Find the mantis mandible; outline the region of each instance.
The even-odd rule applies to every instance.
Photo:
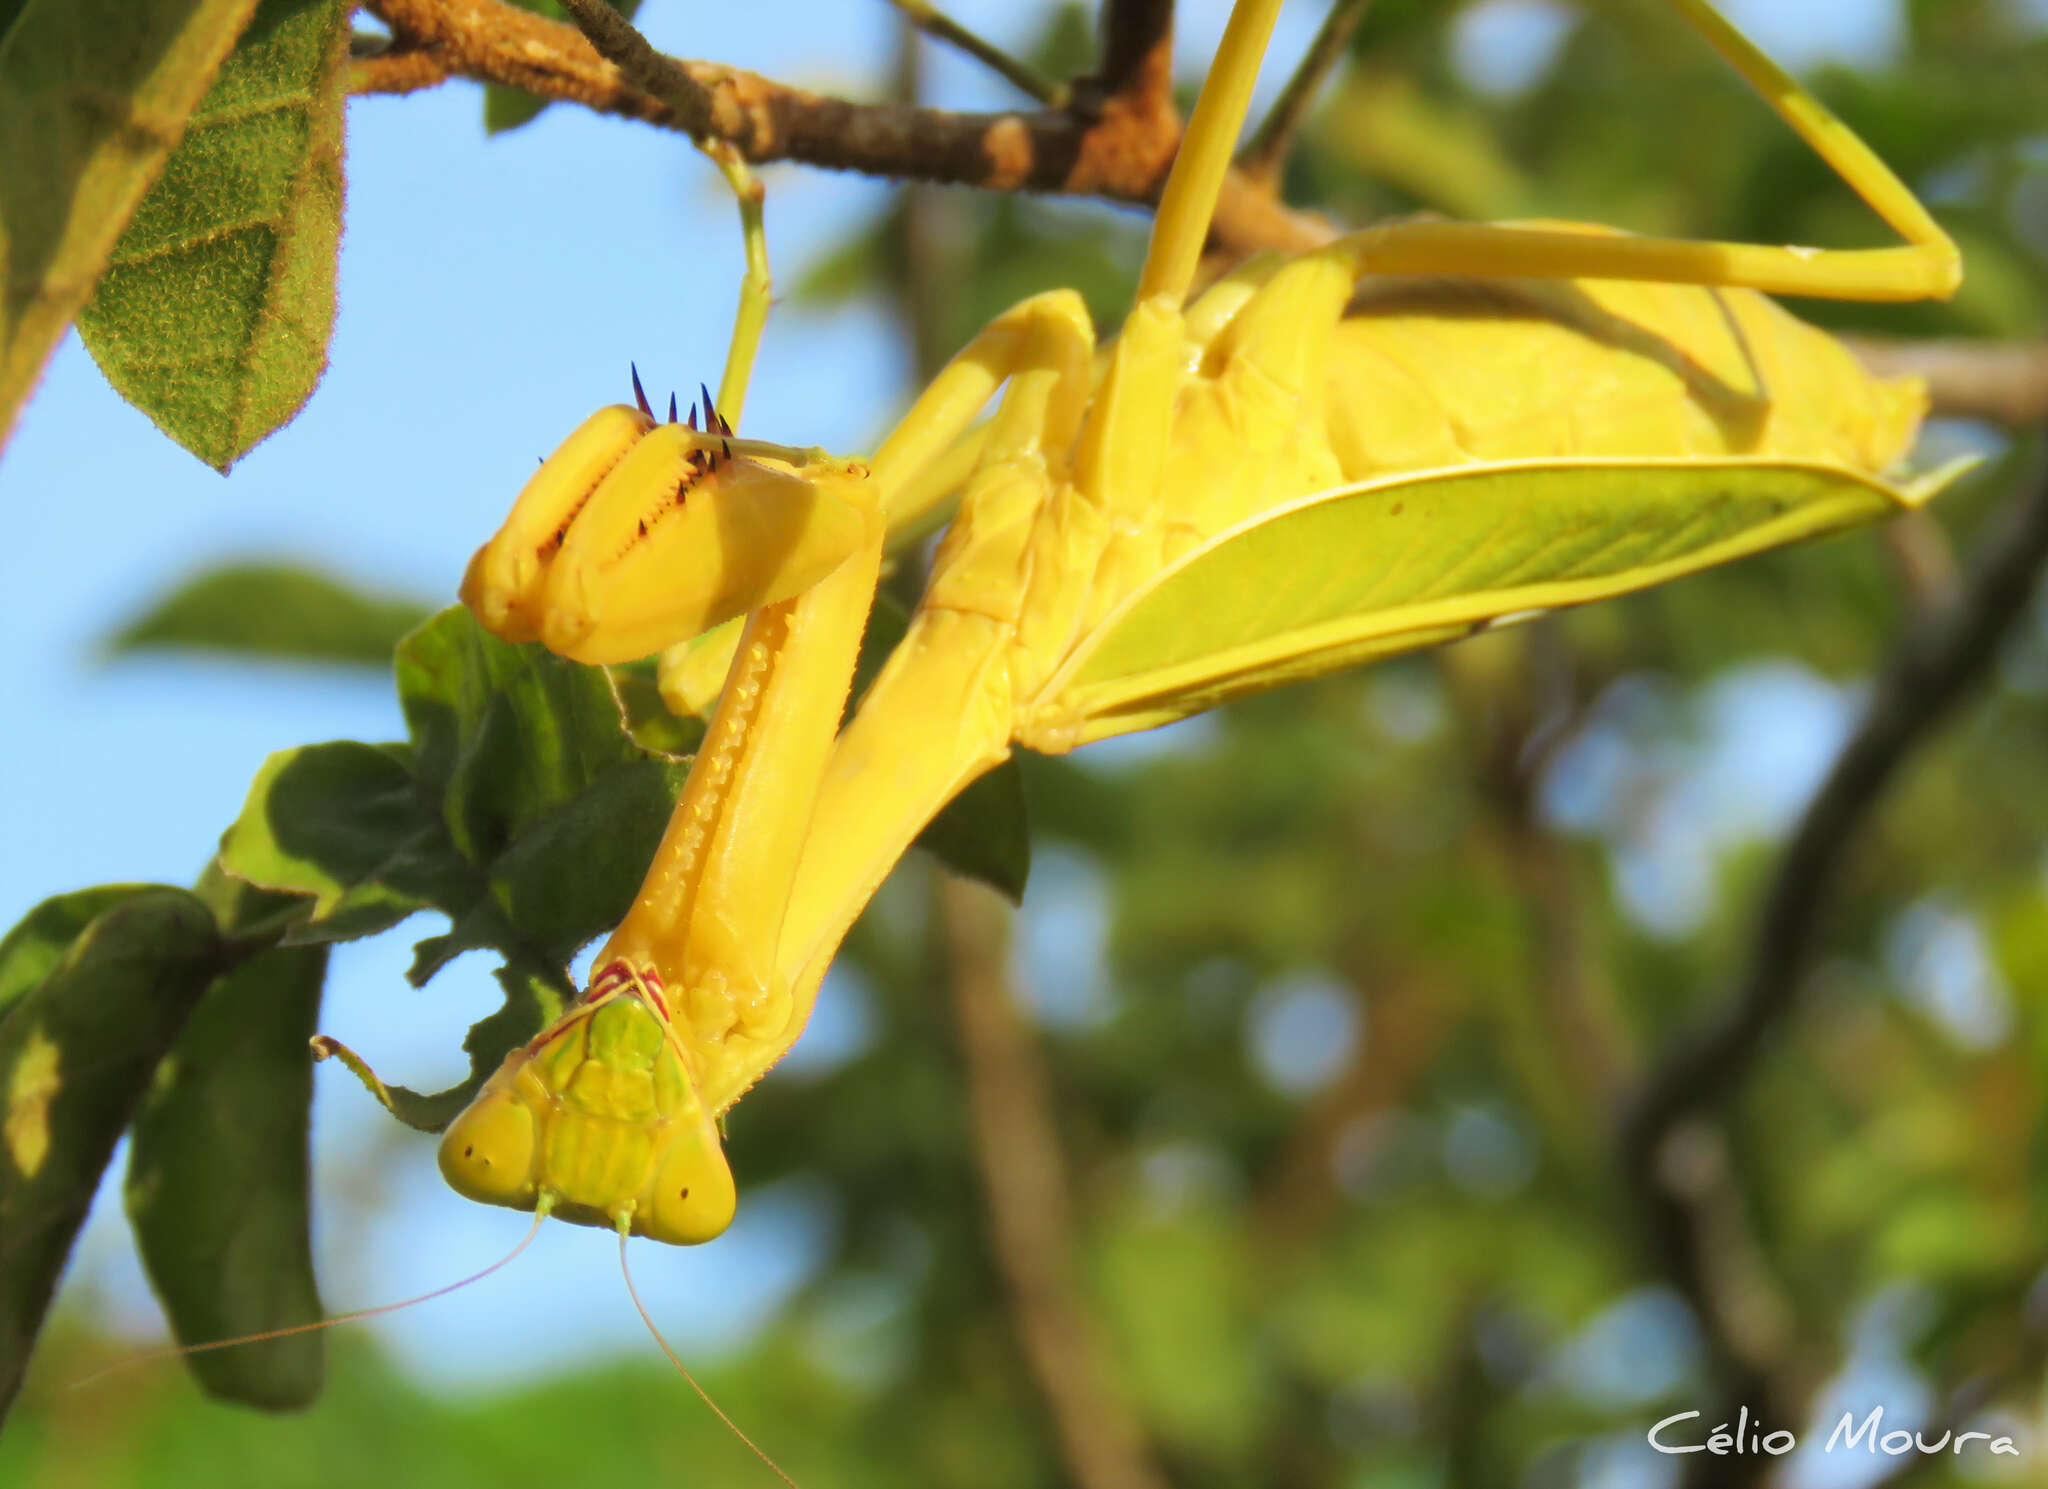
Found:
[[[644,885],[578,1004],[508,1060],[444,1136],[442,1171],[465,1196],[683,1244],[718,1235],[736,1204],[717,1120],[799,1037],[839,942],[891,866],[948,799],[1020,743],[1048,752],[1163,723],[1247,692],[1462,636],[1520,615],[1617,594],[1768,547],[1919,505],[1948,475],[1890,481],[1923,412],[1918,386],[1869,379],[1838,343],[1787,315],[1759,292],[1877,300],[1948,296],[1961,273],[1956,248],[1888,167],[1703,0],[1668,2],[1905,241],[1895,248],[1837,251],[1654,239],[1576,224],[1388,223],[1299,255],[1254,257],[1191,300],[1198,261],[1280,0],[1238,0],[1161,199],[1134,304],[1105,357],[1077,293],[1053,289],[1004,313],[954,358],[865,463],[735,437],[707,404],[703,430],[621,406],[595,414],[546,462],[470,569],[463,597],[489,629],[594,664],[644,657],[746,615],[707,736]],[[843,730],[838,726],[888,533],[956,489],[959,505],[908,633]],[[753,343],[738,334],[720,402],[736,418]],[[741,325],[765,313],[766,272],[751,277]]]

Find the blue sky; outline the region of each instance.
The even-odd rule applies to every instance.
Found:
[[[341,308],[328,375],[305,412],[223,479],[172,445],[109,390],[73,337],[61,347],[0,463],[0,492],[13,532],[0,554],[0,624],[8,638],[0,770],[13,787],[0,806],[0,926],[52,892],[107,880],[191,880],[268,751],[330,737],[388,738],[403,732],[386,678],[195,660],[101,662],[94,645],[150,597],[223,560],[267,555],[318,564],[363,585],[432,600],[452,596],[467,555],[496,525],[533,463],[591,408],[626,396],[629,359],[656,390],[718,380],[741,258],[733,211],[713,171],[674,137],[560,107],[513,135],[484,138],[477,90],[460,83],[404,99],[361,99],[351,106]],[[460,1202],[440,1186],[427,1141],[389,1124],[339,1069],[321,1070],[318,1101],[319,1245],[330,1307],[383,1301],[445,1282],[507,1250],[525,1229],[519,1217]],[[640,1343],[605,1234],[556,1225],[514,1271],[462,1295],[377,1325],[421,1371],[444,1383],[485,1382],[532,1368],[519,1351],[538,1329],[563,1346],[550,1363]],[[747,413],[750,434],[850,451],[870,444],[906,391],[904,355],[872,308],[816,316],[781,307],[771,320]],[[687,1254],[653,1250],[638,1266],[650,1303],[688,1344],[733,1338],[803,1272],[830,1217],[805,1193],[749,1191],[742,1174],[742,1220],[728,1239]],[[407,1083],[437,1085],[459,1075],[459,1033],[496,1003],[485,958],[465,958],[421,994],[404,986],[407,935],[339,950],[322,1026]],[[756,9],[651,2],[644,20],[657,42],[816,86],[858,89],[887,67],[892,16],[883,4],[777,4],[775,25],[755,25]],[[770,254],[785,280],[888,201],[884,185],[790,168],[767,171]],[[1791,62],[1866,50],[1897,18],[1889,0],[1777,5],[1748,0],[1727,7]],[[126,1327],[149,1333],[155,1315],[104,1195],[74,1272]],[[1484,8],[1468,41],[1476,67],[1531,43],[1547,22],[1514,0]],[[954,107],[999,106],[1014,101],[962,62],[933,57],[932,93]],[[1191,73],[1222,26],[1222,0],[1188,0],[1178,47]],[[1079,901],[1048,890],[1044,918],[1025,935],[1056,958]],[[1285,13],[1275,55],[1298,52],[1319,11],[1296,3]],[[1009,8],[989,0],[957,11],[1001,40]]]

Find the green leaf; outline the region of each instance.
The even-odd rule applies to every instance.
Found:
[[[487,82],[484,92],[484,122],[487,133],[495,135],[525,125],[547,108],[551,101],[512,87]],[[569,23],[568,13],[554,0],[509,0],[513,5],[553,20]],[[639,8],[640,0],[612,0],[613,8],[627,19],[631,20]]]
[[[223,934],[244,943],[259,942],[267,945],[276,943],[306,909],[301,896],[264,890],[225,874],[217,858],[206,865],[193,891],[213,911]]]
[[[91,921],[37,985],[0,1020],[0,1415],[20,1387],[32,1345],[63,1265],[116,1143],[160,1059],[218,969],[222,948],[211,911],[182,889],[120,887],[126,898]],[[0,947],[8,959],[46,957],[52,933],[85,903],[80,896],[66,896],[62,911],[42,906],[29,917],[39,930],[11,935]],[[16,981],[21,973],[0,961],[0,980]]]
[[[514,646],[488,636],[462,607],[450,607],[406,639],[397,652],[398,691],[414,737],[410,745],[376,746],[346,740],[281,752],[264,762],[239,819],[222,839],[221,867],[249,885],[308,897],[302,914],[285,935],[293,944],[347,939],[384,930],[424,908],[447,914],[451,929],[421,942],[409,978],[419,985],[465,950],[491,949],[503,957],[507,1007],[470,1031],[471,1075],[462,1085],[431,1097],[380,1081],[351,1053],[343,1052],[371,1090],[401,1119],[433,1130],[447,1123],[512,1047],[544,1027],[573,993],[564,968],[580,947],[624,918],[686,776],[686,763],[636,743],[604,671],[566,661],[536,645]]]
[[[183,130],[187,119],[254,9],[254,0],[26,0],[0,39],[0,139],[7,143],[0,181],[0,442],[4,440],[45,361],[89,294],[116,240]]]
[[[971,782],[918,835],[914,844],[931,853],[955,873],[981,881],[1021,905],[1030,869],[1029,817],[1020,762],[1013,753],[1002,765]]]
[[[286,938],[299,943],[345,940],[381,932],[441,900],[460,897],[466,889],[466,869],[451,847],[432,802],[412,775],[405,746],[378,747],[353,741],[337,741],[278,752],[267,758],[253,783],[243,812],[223,838],[220,865],[229,873],[257,887],[313,898]]]
[[[648,661],[606,667],[616,705],[628,734],[645,749],[678,761],[695,752],[701,742],[706,720],[693,714],[679,715],[671,711],[661,695],[655,663]]]
[[[350,6],[345,0],[263,0],[241,41],[196,111],[184,138],[112,250],[104,276],[78,323],[85,343],[114,387],[185,448],[222,471],[297,413],[323,372],[333,320],[342,194],[342,117]]]
[[[321,1317],[309,1236],[308,1139],[313,1067],[307,1043],[314,1031],[328,955],[326,947],[285,947],[262,953],[213,985],[163,1062],[135,1122],[124,1196],[143,1261],[180,1343],[192,1345],[312,1323]],[[303,1406],[315,1399],[322,1384],[325,1335],[311,1332],[186,1356],[185,1363],[209,1395],[273,1411]]]
[[[0,941],[0,1019],[4,1017],[12,1005],[30,993],[43,982],[88,925],[106,911],[137,896],[154,891],[158,886],[143,884],[109,884],[55,896],[40,903]]]
[[[415,774],[439,802],[441,815],[455,845],[471,861],[490,861],[546,815],[590,787],[608,770],[657,758],[628,736],[604,671],[559,658],[537,644],[511,645],[489,636],[461,606],[454,606],[411,635],[396,653],[398,691],[413,738]]]
[[[284,564],[239,563],[222,566],[190,580],[121,628],[106,644],[113,653],[152,649],[197,649],[388,667],[395,645],[431,613],[428,607],[409,601],[368,595],[318,572]]]
[[[484,89],[484,123],[487,134],[494,135],[520,127],[530,122],[549,106],[550,101],[519,89],[496,83],[486,83]]]

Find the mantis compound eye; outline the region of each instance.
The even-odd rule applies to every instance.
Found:
[[[530,1103],[516,1086],[503,1087],[494,1082],[450,1126],[442,1138],[438,1157],[444,1179],[459,1193],[475,1201],[524,1208],[531,1206],[535,1193],[534,1175],[539,1123]]]
[[[736,1188],[714,1125],[707,1116],[694,1130],[675,1132],[658,1170],[648,1204],[636,1214],[637,1228],[652,1239],[679,1245],[698,1244],[715,1238],[729,1226],[736,1209]]]

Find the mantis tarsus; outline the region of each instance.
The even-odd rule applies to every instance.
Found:
[[[1957,250],[1902,183],[1843,125],[1700,0],[1668,1],[1905,240],[1896,248],[1840,252],[1653,239],[1571,224],[1389,223],[1294,257],[1255,257],[1189,300],[1199,258],[1279,0],[1239,0],[1161,199],[1134,305],[1105,357],[1078,294],[1053,289],[1003,314],[952,360],[867,462],[733,438],[707,405],[703,430],[621,406],[597,413],[547,462],[472,566],[463,596],[490,629],[592,663],[640,658],[747,614],[710,730],[638,900],[599,957],[589,991],[560,1021],[513,1054],[445,1135],[442,1170],[467,1196],[683,1243],[716,1236],[735,1205],[716,1121],[798,1038],[839,940],[921,826],[1018,741],[1049,752],[1169,721],[1235,695],[1459,636],[1528,613],[1612,595],[1773,545],[1920,504],[1944,477],[1890,483],[1922,413],[1918,388],[1870,380],[1836,342],[1782,312],[1758,291],[1862,299],[1945,297],[1960,277]],[[954,487],[960,502],[908,634],[843,730],[838,723],[887,536]],[[751,275],[720,402],[736,416],[767,296],[758,210],[747,221]]]

